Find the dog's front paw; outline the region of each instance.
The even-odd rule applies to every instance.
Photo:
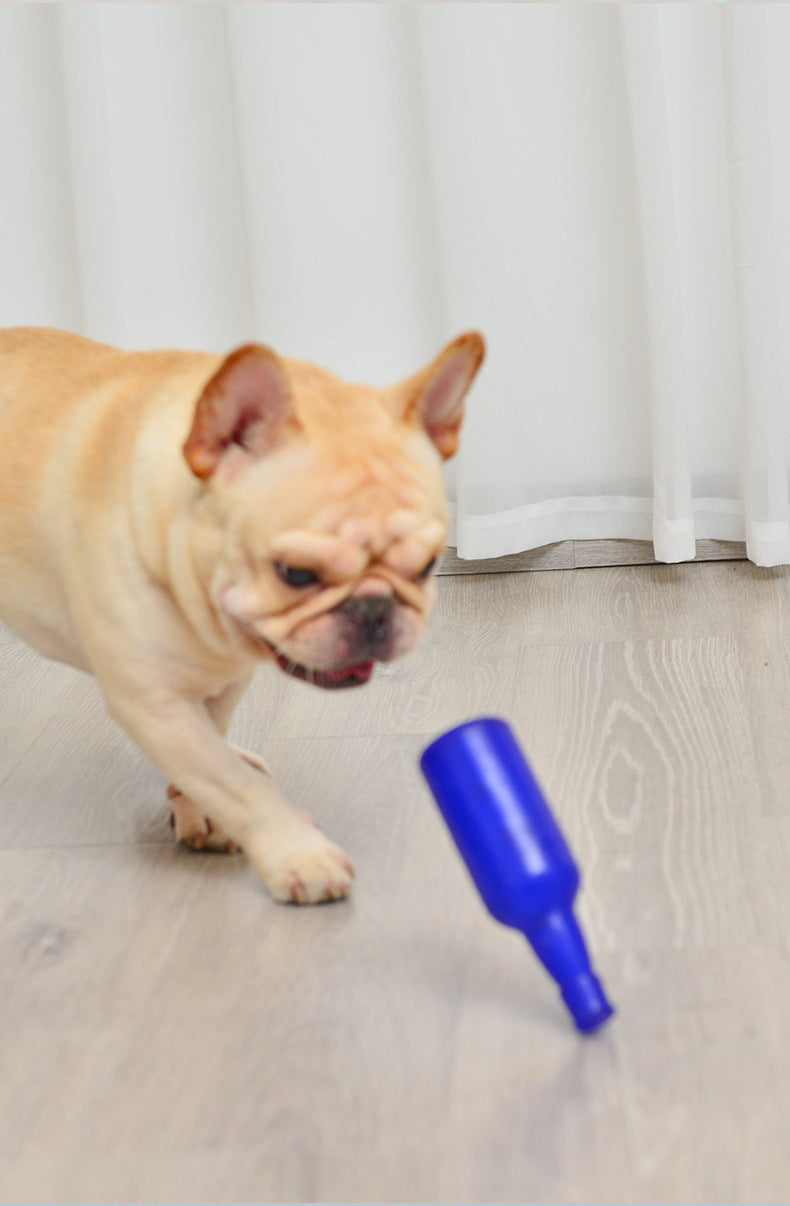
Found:
[[[247,851],[269,892],[278,901],[301,904],[311,904],[342,899],[349,895],[354,872],[352,863],[342,849],[328,839],[308,817],[297,816],[279,831],[270,831],[252,842]]]
[[[241,848],[237,841],[231,838],[174,785],[170,784],[167,789],[167,795],[172,807],[171,826],[179,843],[193,850],[201,851],[206,850],[234,854],[239,852]],[[268,775],[268,766],[258,755],[234,746],[237,753],[256,770]]]
[[[176,788],[171,784],[168,788],[168,797],[172,806],[171,823],[177,841],[193,850],[208,850],[226,853],[237,853],[240,847]]]

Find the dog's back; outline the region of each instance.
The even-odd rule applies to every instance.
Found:
[[[155,406],[160,423],[168,423],[168,402],[179,392],[168,388],[168,383],[194,377],[196,391],[216,358],[203,353],[169,352],[127,353],[73,334],[52,329],[27,327],[0,331],[0,618],[42,652],[58,658],[71,643],[67,629],[66,570],[84,563],[85,543],[92,544],[98,556],[103,541],[119,538],[116,503],[124,503],[128,512],[132,457],[143,424]],[[179,466],[178,435],[185,436],[189,417],[170,416],[169,427],[177,434],[172,443],[172,461]],[[83,545],[80,557],[74,558],[74,540]]]

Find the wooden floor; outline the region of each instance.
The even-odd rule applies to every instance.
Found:
[[[106,718],[92,681],[33,656],[8,634],[0,634],[0,1194],[2,1200],[439,1201],[546,1200],[787,1201],[790,1187],[790,576],[739,562],[445,578],[429,635],[420,652],[358,691],[331,695],[263,671],[239,713],[235,739],[265,753],[281,783],[356,859],[354,899],[310,910],[272,904],[241,857],[191,854],[172,845],[160,777]],[[522,938],[486,916],[420,779],[416,759],[431,735],[480,712],[510,719],[555,807],[584,873],[579,912],[596,963],[619,1012],[595,1038],[577,1037],[554,988]]]

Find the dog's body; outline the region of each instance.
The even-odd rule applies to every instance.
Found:
[[[177,836],[189,845],[244,848],[275,898],[309,902],[347,895],[352,871],[348,858],[278,792],[259,758],[233,748],[224,738],[232,713],[261,660],[327,688],[367,681],[376,661],[397,658],[415,645],[433,600],[431,569],[447,535],[440,464],[455,450],[465,394],[483,358],[483,342],[475,333],[459,337],[427,369],[386,390],[348,385],[316,366],[280,358],[262,345],[246,345],[228,356],[179,352],[128,353],[48,328],[0,331],[0,619],[42,653],[96,675],[111,714],[169,779]]]

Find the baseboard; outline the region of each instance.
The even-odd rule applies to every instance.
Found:
[[[460,575],[490,573],[521,572],[648,564],[662,564],[655,561],[652,543],[644,541],[616,540],[563,541],[525,552],[491,559],[468,561],[459,558],[455,548],[447,548],[440,560],[437,572],[441,575]],[[745,544],[741,543],[710,540],[697,540],[695,561],[746,560]]]

